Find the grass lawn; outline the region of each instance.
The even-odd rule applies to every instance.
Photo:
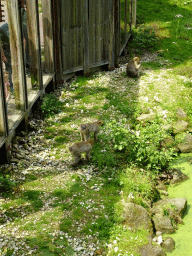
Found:
[[[77,77],[71,81],[70,86],[62,89],[61,97],[55,100],[54,96],[46,96],[42,109],[47,116],[44,121],[43,138],[50,147],[48,153],[52,160],[58,162],[65,170],[64,172],[56,166],[50,169],[42,164],[34,169],[32,165],[27,170],[21,160],[17,172],[25,176],[24,181],[12,193],[4,195],[6,199],[0,202],[0,209],[2,213],[0,220],[1,225],[0,242],[2,255],[78,255],[139,256],[139,246],[147,243],[148,231],[142,229],[136,232],[124,225],[122,216],[123,202],[131,201],[144,207],[148,210],[150,202],[157,200],[159,196],[154,193],[155,177],[162,169],[167,168],[174,155],[172,148],[161,152],[157,150],[161,140],[170,135],[169,131],[165,131],[163,127],[174,121],[176,110],[181,107],[187,114],[192,126],[192,20],[191,16],[192,6],[192,1],[172,0],[139,0],[137,8],[138,26],[133,32],[134,37],[128,46],[129,56],[134,55],[140,56],[142,61],[142,75],[137,79],[127,78],[124,66],[117,70],[110,72],[98,72],[89,77]],[[72,168],[70,164],[73,160],[68,148],[71,144],[80,140],[79,125],[83,123],[94,121],[98,119],[103,120],[105,124],[101,128],[98,139],[91,152],[91,159],[89,163],[84,162],[77,168]],[[144,127],[135,120],[141,113],[147,113],[151,110],[156,113],[156,120]],[[46,152],[46,145],[43,150],[39,151],[41,155]],[[152,57],[146,59],[146,55]]]

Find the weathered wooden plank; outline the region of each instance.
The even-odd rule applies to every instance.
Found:
[[[84,48],[83,43],[83,16],[84,12],[83,7],[84,7],[83,2],[82,0],[78,0],[78,14],[77,16],[79,17],[77,27],[78,34],[77,41],[77,51],[78,49],[77,56],[78,59],[77,64],[79,66],[83,66],[84,59],[83,58],[83,46]]]
[[[83,28],[82,26],[79,30],[79,49],[78,53],[79,57],[79,66],[83,66],[84,59],[83,44]]]
[[[95,23],[96,15],[95,8],[96,0],[89,0],[89,40],[90,44],[89,48],[90,54],[89,52],[90,58],[90,63],[94,63],[95,61],[95,26],[96,28]]]
[[[132,6],[132,25],[136,27],[136,16],[137,4],[137,0],[131,0],[133,1]]]
[[[125,39],[123,43],[125,43],[125,40],[126,42],[128,32],[127,31],[128,16],[129,11],[128,4],[128,0],[125,0],[125,18],[124,23],[125,21],[124,26],[124,30],[125,36],[124,40]]]
[[[84,34],[84,72],[85,74],[89,74],[90,70],[90,66],[89,62],[90,64],[89,57],[89,26],[88,21],[89,23],[88,18],[88,0],[84,0],[84,24],[83,22],[84,32],[83,30]]]
[[[113,70],[115,67],[114,53],[115,55],[114,50],[115,52],[114,45],[115,45],[114,42],[114,11],[113,0],[110,0],[109,3],[109,64],[108,66],[109,70]]]
[[[54,68],[53,51],[53,33],[52,26],[51,7],[51,1],[49,0],[43,0],[42,3],[42,9],[43,27],[43,31],[44,49],[44,67],[46,71],[53,73],[54,72]]]
[[[63,71],[67,69],[67,61],[66,63],[67,55],[67,45],[68,47],[67,41],[67,37],[68,35],[66,31],[65,32],[63,28],[62,31],[62,64],[63,68],[62,72]]]
[[[104,50],[103,55],[105,56],[103,56],[105,60],[108,60],[109,58],[109,40],[110,36],[109,31],[109,24],[110,10],[109,5],[110,7],[110,0],[109,1],[105,1],[105,9],[104,24],[105,32],[103,36],[104,38]]]
[[[27,8],[27,18],[28,16],[27,23],[28,34],[29,44],[29,53],[31,61],[31,82],[33,87],[37,85],[39,85],[39,75],[40,77],[39,70],[39,57],[40,59],[39,52],[39,44],[38,39],[39,37],[37,29],[37,24],[36,5],[36,0],[26,0]]]
[[[120,0],[114,0],[114,11],[115,9],[114,16],[114,21],[115,37],[115,67],[119,67],[119,60],[120,44]]]
[[[11,55],[12,75],[12,79],[14,87],[14,91],[16,108],[24,110],[25,106],[25,101],[24,86],[23,75],[24,71],[23,66],[23,62],[21,34],[20,26],[18,26],[19,22],[18,5],[17,1],[13,0],[12,1],[8,0],[7,3],[8,16],[9,32],[10,47]]]
[[[96,62],[101,61],[101,45],[102,29],[102,7],[101,3],[102,5],[102,0],[99,0],[97,1],[95,6],[96,6],[95,10],[97,14],[96,23],[96,40],[95,44],[96,44],[95,48],[96,54]]]
[[[0,136],[4,136],[8,135],[8,120],[6,108],[6,94],[5,92],[7,88],[5,88],[5,82],[3,78],[2,65],[0,68]],[[1,57],[2,55],[1,51],[2,47],[0,42],[0,62],[2,63]]]
[[[56,73],[57,80],[61,80],[62,78],[62,38],[61,40],[62,18],[61,11],[62,3],[61,1],[53,0],[52,1],[52,6],[53,32],[53,38],[54,62],[54,66]]]

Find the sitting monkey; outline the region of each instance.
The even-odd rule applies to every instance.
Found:
[[[95,122],[83,124],[80,125],[80,129],[81,139],[83,141],[88,141],[90,138],[90,133],[93,132],[94,134],[94,141],[98,140],[97,139],[97,136],[100,130],[100,127],[98,126],[101,126],[105,123],[102,121],[95,121]]]
[[[73,145],[69,147],[69,149],[74,158],[74,163],[73,161],[72,166],[76,166],[79,162],[81,159],[81,155],[82,153],[86,153],[86,160],[89,161],[90,159],[90,152],[94,143],[94,141],[93,140],[89,140],[87,141],[83,141],[74,143]]]
[[[139,77],[140,72],[140,68],[141,64],[140,63],[140,59],[138,57],[134,57],[133,59],[128,62],[126,70],[127,74],[127,76],[134,78],[135,77]]]

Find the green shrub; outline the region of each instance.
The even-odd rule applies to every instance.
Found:
[[[3,176],[5,175],[0,175],[0,192],[3,193],[10,192],[14,189],[16,185],[15,182],[10,179],[9,175]]]
[[[116,164],[115,155],[113,151],[109,145],[108,144],[103,148],[99,142],[98,144],[94,145],[93,151],[92,155],[93,155],[92,159],[92,163],[96,164],[99,168],[100,170],[105,169],[106,169],[106,167],[111,168],[113,168],[115,165]],[[107,171],[105,170],[105,176],[107,176]],[[110,172],[111,174],[111,169]]]
[[[43,102],[41,106],[42,114],[46,117],[48,117],[55,114],[59,113],[61,110],[60,104],[56,96],[52,94],[48,94],[43,98]]]
[[[159,44],[159,40],[157,36],[156,37],[156,33],[155,29],[150,26],[145,26],[147,27],[141,26],[136,29],[134,29],[132,33],[133,37],[133,39],[131,43],[129,44],[132,49],[133,47],[135,52],[136,50],[136,53],[140,53],[144,50],[152,51],[157,49]]]
[[[108,139],[110,140],[115,151],[120,151],[127,155],[127,161],[136,163],[139,167],[140,166],[144,167],[149,170],[154,170],[158,171],[164,168],[168,167],[169,163],[173,158],[174,154],[174,149],[172,148],[167,149],[161,148],[160,143],[167,137],[171,135],[162,128],[160,124],[155,122],[147,125],[148,126],[143,126],[140,124],[136,125],[134,132],[130,130],[126,119],[124,119],[119,122],[113,121],[107,124],[106,133],[110,135],[108,135]]]

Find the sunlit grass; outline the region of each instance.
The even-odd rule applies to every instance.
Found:
[[[122,213],[123,207],[122,202],[126,200],[131,192],[135,196],[134,202],[143,206],[148,210],[148,200],[156,200],[159,196],[154,193],[151,173],[145,171],[138,168],[132,169],[125,156],[122,152],[115,152],[109,141],[103,137],[106,126],[102,127],[98,138],[99,140],[92,151],[91,165],[84,164],[77,170],[72,170],[68,163],[72,158],[68,148],[73,142],[80,141],[79,124],[100,119],[107,123],[113,119],[118,120],[126,118],[128,123],[134,127],[135,123],[135,117],[142,113],[147,113],[151,110],[156,111],[158,116],[167,115],[167,119],[158,119],[162,122],[169,123],[174,120],[176,108],[180,107],[185,110],[191,123],[192,109],[191,93],[192,83],[188,79],[192,78],[191,59],[192,46],[191,42],[192,36],[191,30],[186,28],[191,27],[190,14],[191,2],[175,0],[165,1],[138,1],[138,22],[146,27],[150,27],[149,31],[153,31],[159,40],[158,49],[154,48],[158,55],[154,61],[142,63],[142,76],[138,79],[131,79],[126,76],[125,70],[116,74],[100,72],[89,77],[82,76],[75,78],[68,89],[63,89],[60,99],[61,113],[50,116],[45,122],[46,127],[44,135],[45,139],[50,140],[51,149],[50,156],[63,162],[67,161],[69,174],[59,172],[56,165],[52,170],[39,168],[30,171],[17,194],[12,196],[0,205],[0,210],[5,212],[11,220],[2,231],[11,236],[10,231],[16,229],[14,235],[27,240],[27,244],[32,248],[37,247],[36,255],[73,255],[73,249],[68,244],[65,234],[71,235],[71,239],[83,238],[86,243],[99,243],[99,247],[104,249],[108,256],[125,255],[139,255],[139,246],[147,243],[148,232],[144,230],[133,232],[122,224]],[[96,168],[89,177],[86,171],[91,169],[93,163]],[[184,16],[179,18],[175,17],[178,13]]]

